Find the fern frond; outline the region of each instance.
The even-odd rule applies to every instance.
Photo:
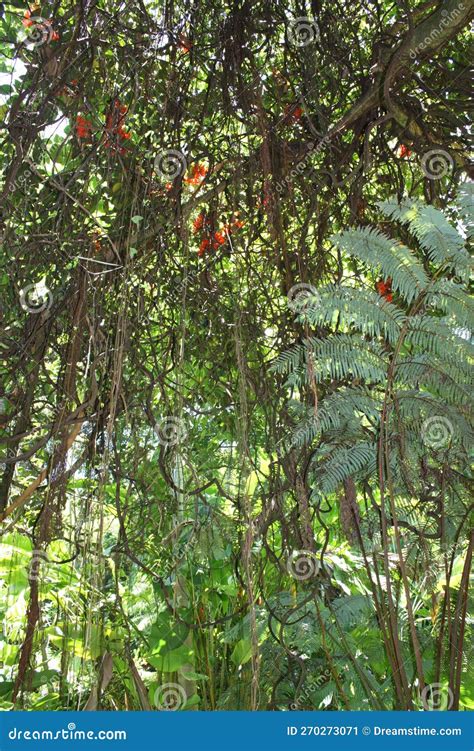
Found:
[[[429,444],[421,442],[424,422],[432,418],[445,418],[449,424],[449,439],[446,444],[451,443],[461,445],[466,452],[471,451],[474,434],[473,429],[473,416],[469,405],[452,405],[430,393],[412,390],[402,391],[398,390],[396,395],[398,412],[397,417],[403,419],[403,430],[413,430],[413,438],[411,442],[413,446],[418,445],[421,451],[420,457]]]
[[[366,441],[357,443],[349,447],[337,447],[331,450],[321,463],[314,467],[313,478],[313,487],[316,495],[328,495],[332,493],[349,477],[353,477],[363,470],[363,476],[370,476],[376,469],[377,445]]]
[[[356,378],[372,383],[377,383],[385,379],[387,363],[387,354],[381,345],[373,341],[367,341],[360,337],[343,334],[339,334],[326,339],[309,338],[305,341],[306,355],[306,363],[311,358],[316,379],[321,380],[328,376],[333,379]]]
[[[295,371],[303,361],[305,352],[305,349],[303,345],[298,343],[294,345],[289,349],[281,353],[272,364],[270,367],[270,371],[285,375]]]
[[[398,338],[406,316],[398,307],[383,300],[378,293],[369,289],[360,290],[345,286],[328,285],[320,290],[318,301],[315,306],[307,305],[304,312],[303,317],[313,325],[334,324],[335,316],[339,314],[340,318],[339,324],[346,327],[353,327],[365,334],[384,338],[391,343],[395,343]]]
[[[297,424],[291,436],[285,443],[285,448],[298,447],[310,444],[319,435],[323,435],[330,431],[336,431],[345,425],[347,433],[348,423],[354,422],[353,429],[360,423],[362,417],[377,420],[379,416],[380,402],[380,396],[376,393],[361,388],[345,387],[327,396],[320,402],[316,417],[312,409],[307,411],[307,417]]]
[[[359,228],[345,231],[339,235],[332,236],[331,240],[340,250],[359,259],[374,268],[380,268],[384,277],[392,279],[392,286],[409,304],[428,286],[428,279],[422,266],[411,251],[398,241],[389,238],[377,229],[371,228]]]
[[[464,359],[474,356],[474,348],[470,341],[462,336],[445,322],[432,316],[424,315],[414,316],[410,319],[406,339],[407,344],[411,343],[425,352],[429,352],[440,357],[444,360],[460,358]]]
[[[470,181],[463,184],[459,191],[456,202],[459,213],[459,215],[465,229],[467,237],[470,238],[474,235],[474,183]]]
[[[439,361],[434,358],[423,355],[418,355],[399,363],[395,367],[395,385],[415,386],[433,391],[437,396],[441,397],[451,404],[462,404],[469,403],[473,397],[473,388],[472,369],[466,368],[467,372],[462,372],[455,364]]]
[[[467,292],[464,286],[456,283],[448,279],[439,279],[428,291],[426,297],[427,304],[441,310],[461,327],[474,331],[474,302]]]
[[[393,201],[378,202],[379,207],[385,215],[407,226],[427,253],[432,262],[439,265],[445,264],[464,280],[469,273],[470,263],[469,256],[464,247],[464,240],[454,227],[450,224],[442,212],[430,205],[424,205],[415,201],[405,201],[399,204]]]

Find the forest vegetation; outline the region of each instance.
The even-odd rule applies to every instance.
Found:
[[[53,0],[29,5],[18,0],[0,4],[0,274],[1,281],[0,654],[0,710],[465,710],[474,708],[473,643],[469,582],[472,559],[472,304],[469,245],[473,224],[469,104],[469,32],[474,0],[330,0]]]

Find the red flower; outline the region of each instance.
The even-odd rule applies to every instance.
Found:
[[[24,19],[23,17],[22,23],[25,28],[28,28],[34,24],[34,22],[31,18],[31,12],[30,10],[26,10],[24,14]]]
[[[196,233],[200,231],[203,227],[205,218],[203,213],[200,213],[193,222],[194,233]]]
[[[188,38],[183,34],[179,34],[179,47],[185,54],[189,53],[193,45],[192,44]]]
[[[404,144],[401,144],[399,148],[399,156],[402,158],[409,157],[411,156],[412,152],[409,148],[409,147]]]
[[[200,163],[196,163],[193,167],[190,177],[184,179],[184,183],[195,185],[199,185],[202,180],[208,172],[208,168],[204,164]]]
[[[384,297],[388,302],[392,302],[393,298],[391,291],[392,280],[390,277],[385,280],[386,281],[380,280],[376,283],[376,288],[380,296]]]
[[[105,127],[106,131],[105,146],[119,152],[121,154],[126,154],[126,149],[120,145],[120,140],[117,144],[118,139],[127,140],[131,138],[131,133],[124,130],[123,125],[124,118],[128,110],[127,106],[123,105],[119,99],[115,99],[112,104],[112,109],[106,115],[106,120]]]
[[[210,240],[206,238],[203,238],[200,244],[198,252],[198,256],[202,256],[206,250],[210,245]]]
[[[76,124],[75,128],[77,137],[80,138],[87,139],[91,137],[92,131],[92,124],[90,120],[86,118],[79,114],[76,119]]]
[[[221,245],[225,243],[227,238],[226,237],[221,231],[216,231],[214,234],[213,248],[216,249]]]
[[[295,104],[287,104],[284,111],[284,121],[289,124],[297,122],[303,114],[303,109],[299,106],[295,106]]]

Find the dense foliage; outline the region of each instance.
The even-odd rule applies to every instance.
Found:
[[[469,293],[470,259],[466,248],[473,224],[468,115],[468,28],[474,0],[286,2],[282,0],[98,2],[71,0],[30,5],[17,1],[0,4],[0,36],[2,369],[0,511],[0,707],[36,709],[465,709],[474,706],[468,584],[471,565],[472,351],[473,308]]]

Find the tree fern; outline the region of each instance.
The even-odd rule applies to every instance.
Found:
[[[385,214],[408,229],[413,237],[413,250],[373,228],[350,229],[332,238],[344,258],[355,257],[365,264],[367,280],[358,286],[327,285],[308,301],[298,315],[307,327],[317,327],[319,336],[309,336],[278,358],[273,367],[275,372],[286,376],[288,385],[301,387],[299,393],[311,395],[315,384],[318,390],[317,413],[312,405],[302,406],[292,433],[284,442],[284,450],[290,451],[307,444],[312,446],[310,474],[314,498],[334,494],[349,477],[356,482],[373,482],[378,475],[378,453],[382,407],[385,401],[385,440],[389,448],[389,466],[384,463],[402,508],[409,509],[412,492],[425,493],[428,458],[440,451],[452,467],[459,467],[461,477],[468,472],[468,452],[473,439],[471,366],[474,350],[470,333],[474,327],[474,308],[465,284],[468,262],[462,236],[437,209],[407,201],[401,204],[387,202],[381,206]],[[395,299],[390,303],[369,287],[371,275],[373,285],[380,276],[391,278]],[[409,523],[414,525],[418,512],[411,512]]]

